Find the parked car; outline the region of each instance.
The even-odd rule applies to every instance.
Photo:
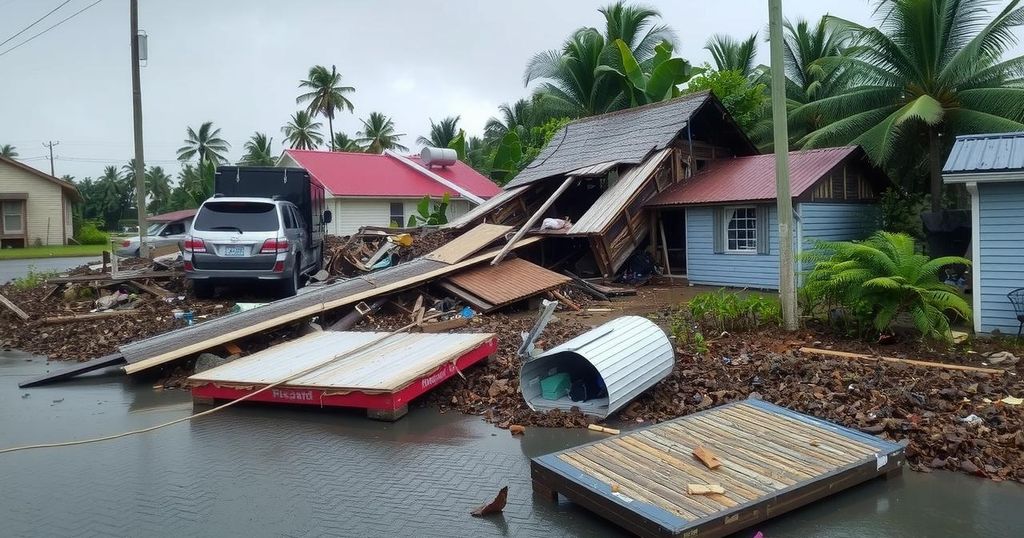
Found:
[[[292,202],[268,198],[215,196],[201,205],[194,219],[191,232],[183,243],[184,266],[185,276],[192,281],[194,294],[201,299],[211,297],[218,285],[241,281],[271,281],[277,284],[282,295],[293,296],[303,283],[303,275],[318,271],[323,263],[319,244],[312,243],[310,230],[298,207]]]
[[[148,218],[149,225],[146,232],[147,244],[152,248],[178,244],[183,241],[191,228],[192,220],[196,212],[193,208],[154,216]],[[116,250],[117,255],[123,257],[138,257],[140,238],[137,236],[124,239]]]

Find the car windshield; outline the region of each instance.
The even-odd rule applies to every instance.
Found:
[[[223,202],[209,202],[203,206],[196,217],[193,228],[200,231],[274,231],[279,228],[278,217],[274,204],[257,202],[225,201]]]

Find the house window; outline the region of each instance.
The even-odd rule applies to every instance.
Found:
[[[736,207],[725,209],[725,251],[730,252],[757,253],[757,216],[755,207]]]
[[[18,234],[24,232],[23,221],[23,202],[19,200],[17,201],[4,201],[1,206],[3,219],[2,225],[4,234]]]
[[[402,227],[405,225],[404,204],[403,202],[392,202],[390,205],[390,213],[389,222],[392,227]]]

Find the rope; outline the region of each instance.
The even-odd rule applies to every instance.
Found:
[[[101,437],[63,442],[30,445],[13,447],[0,450],[0,454],[36,449],[72,446],[102,442],[145,433],[195,419],[212,414],[249,399],[261,393],[308,374],[340,359],[345,358],[365,350],[380,343],[388,338],[409,330],[424,321],[452,313],[453,311],[434,314],[426,317],[419,321],[411,323],[341,354],[335,356],[324,363],[320,363],[265,386],[255,391],[211,409],[164,423],[144,428]]]

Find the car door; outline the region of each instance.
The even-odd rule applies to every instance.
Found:
[[[304,222],[299,214],[298,210],[293,206],[289,206],[289,208],[292,212],[296,235],[304,266],[309,264],[312,258],[309,248],[309,233],[306,229]]]

